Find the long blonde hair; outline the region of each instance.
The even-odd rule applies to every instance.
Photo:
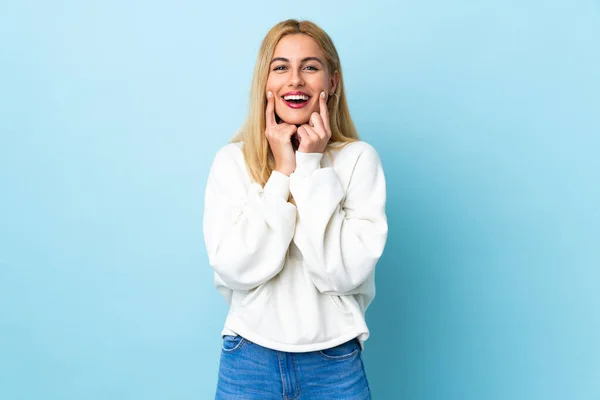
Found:
[[[245,122],[230,142],[238,142],[243,141],[243,152],[246,165],[253,180],[264,187],[274,168],[274,158],[265,135],[266,121],[265,117],[267,100],[265,91],[269,72],[269,68],[276,46],[281,38],[290,34],[304,34],[314,39],[324,52],[327,66],[330,74],[338,71],[339,79],[335,92],[328,102],[328,108],[330,119],[331,138],[325,151],[329,153],[335,148],[359,140],[358,134],[350,115],[345,94],[342,70],[340,60],[336,49],[329,35],[315,24],[309,21],[298,21],[294,19],[288,19],[277,24],[269,31],[263,40],[258,55],[255,67],[250,91],[249,112]]]

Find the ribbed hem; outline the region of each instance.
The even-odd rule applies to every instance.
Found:
[[[309,176],[315,171],[320,168],[320,162],[323,156],[323,153],[307,153],[296,151],[296,168],[294,173],[303,176]]]

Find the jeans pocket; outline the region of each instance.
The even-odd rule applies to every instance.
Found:
[[[352,339],[352,340],[330,348],[318,351],[319,355],[329,360],[343,360],[351,358],[357,355],[360,351],[360,345],[357,339]]]
[[[230,353],[234,352],[241,348],[245,342],[245,340],[242,336],[238,335],[235,336],[231,335],[225,335],[223,338],[222,346],[222,350],[225,352]]]

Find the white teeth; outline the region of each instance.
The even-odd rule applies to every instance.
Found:
[[[309,98],[309,96],[305,95],[288,95],[284,96],[285,101],[286,100],[308,100]]]

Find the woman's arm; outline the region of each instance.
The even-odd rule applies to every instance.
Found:
[[[372,272],[385,247],[388,229],[385,211],[386,197],[386,187],[384,174],[379,156],[373,147],[367,144],[355,163],[346,194],[333,168],[320,168],[321,153],[296,153],[297,169],[291,176],[290,187],[297,206],[298,218],[294,240],[305,260],[305,265],[316,287],[322,293],[339,295],[354,294],[359,286],[364,283]]]
[[[289,196],[289,177],[276,171],[272,173],[264,188],[255,183],[247,184],[243,160],[236,160],[234,152],[240,150],[232,145],[228,145],[218,152],[211,167],[205,193],[204,219],[203,224],[204,238],[210,264],[218,276],[215,280],[223,283],[232,290],[250,290],[264,283],[279,273],[283,267],[291,240],[294,234],[296,218],[296,207],[287,201]]]

